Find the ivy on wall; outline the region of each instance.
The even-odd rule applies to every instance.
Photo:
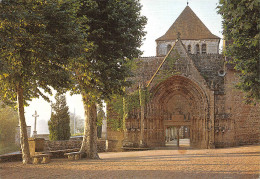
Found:
[[[125,119],[127,119],[128,115],[128,113],[134,110],[135,109],[137,109],[146,104],[149,102],[150,97],[150,93],[146,89],[142,89],[140,88],[131,93],[126,94],[123,96],[114,96],[111,103],[111,109],[117,114],[117,118],[115,117],[109,118],[107,119],[111,129],[114,130],[120,131],[121,130],[125,130]]]

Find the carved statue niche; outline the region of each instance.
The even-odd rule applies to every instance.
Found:
[[[184,115],[184,120],[186,121],[190,121],[190,113],[188,111],[186,115]]]
[[[177,107],[179,108],[175,108],[173,114],[175,115],[179,115],[183,114],[183,113],[181,109],[182,108]]]

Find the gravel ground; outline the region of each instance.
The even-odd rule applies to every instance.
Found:
[[[69,161],[66,159],[52,159],[50,163],[46,164],[32,165],[24,165],[20,162],[0,163],[0,179],[37,178],[37,179],[44,178],[71,178],[75,179],[80,178],[148,178],[183,178],[187,179],[191,178],[208,179],[252,179],[250,178],[260,179],[259,175],[260,167],[260,146],[244,146],[242,147],[220,149],[194,149],[182,148],[178,149],[173,147],[147,151],[124,152],[114,153],[99,153],[101,160],[88,160],[84,159],[76,161]]]

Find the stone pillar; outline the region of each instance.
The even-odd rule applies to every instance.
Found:
[[[177,147],[179,147],[179,143],[180,137],[179,132],[180,134],[180,127],[178,125],[177,130]]]
[[[34,117],[35,117],[34,130],[33,132],[33,136],[34,138],[37,134],[36,125],[37,127],[37,117],[39,117],[39,114],[38,116],[37,111],[34,112],[36,113],[31,116]]]
[[[215,130],[214,132],[215,124],[215,99],[216,101],[214,92],[216,91],[213,91],[212,97],[209,99],[211,99],[210,104],[210,116],[207,122],[206,131],[208,131],[208,144],[207,148],[212,149],[216,148],[215,147]]]
[[[174,138],[174,130],[172,126],[171,128],[171,140],[175,139]]]
[[[102,121],[102,129],[101,138],[107,140],[107,120],[105,116]]]
[[[139,83],[139,95],[140,105],[141,115],[140,130],[141,128],[140,135],[140,147],[144,147],[145,146],[144,141],[144,111],[145,113],[144,108],[144,101],[143,97],[145,97],[141,95],[143,95],[142,92],[142,87]]]
[[[143,147],[144,145],[144,106],[141,106],[141,132],[140,143],[140,147]]]
[[[165,139],[167,143],[168,141],[168,128],[166,126],[165,133]]]

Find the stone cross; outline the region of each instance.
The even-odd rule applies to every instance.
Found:
[[[36,113],[31,116],[34,117],[35,117],[35,121],[34,126],[33,136],[37,134],[36,127],[37,117],[39,117],[39,114],[38,116],[37,111],[34,112]]]

